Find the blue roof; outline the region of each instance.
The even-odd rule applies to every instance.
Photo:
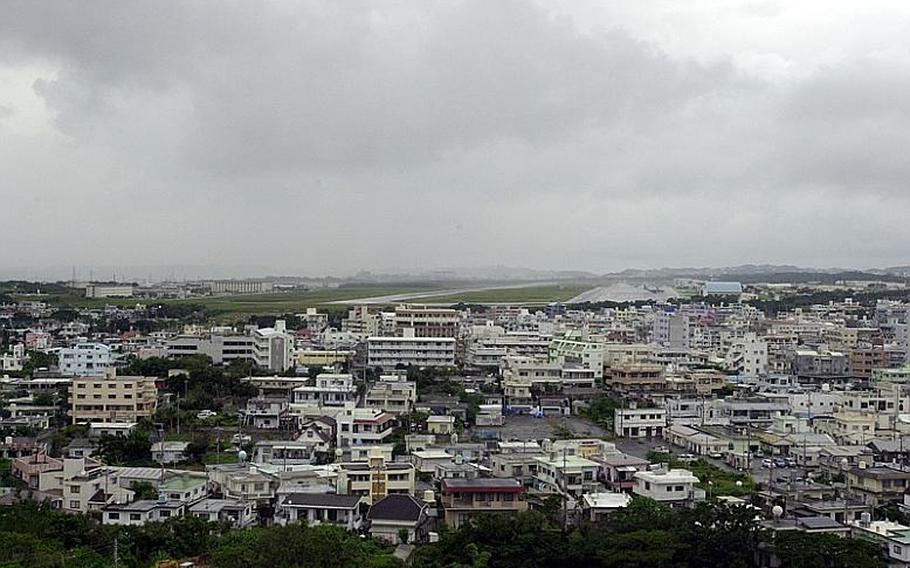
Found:
[[[730,282],[710,281],[705,283],[704,288],[704,294],[741,294],[743,290],[742,284],[739,282]]]

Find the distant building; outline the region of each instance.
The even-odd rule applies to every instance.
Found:
[[[449,308],[442,308],[419,305],[406,304],[397,306],[395,310],[395,324],[397,335],[406,336],[408,330],[413,330],[413,337],[448,337],[453,338],[457,337],[460,321],[460,317],[457,310]]]
[[[205,286],[214,294],[222,294],[226,293],[233,294],[244,294],[269,293],[273,291],[274,287],[274,283],[265,281],[241,280],[213,280],[205,282]]]
[[[741,295],[743,292],[743,285],[739,282],[709,281],[704,284],[703,291],[703,296],[716,295]]]
[[[85,288],[85,298],[129,298],[134,296],[134,287],[131,285],[120,285],[88,284]]]

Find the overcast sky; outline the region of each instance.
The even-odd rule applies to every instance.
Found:
[[[0,31],[0,267],[94,265],[217,265],[304,275],[496,265],[604,271],[643,267],[760,263],[868,267],[910,263],[910,2],[693,0],[541,2],[478,1],[340,2],[46,2],[4,2]]]

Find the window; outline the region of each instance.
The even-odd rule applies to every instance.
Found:
[[[71,500],[69,504],[69,508],[72,509],[79,509],[81,503],[77,500]]]
[[[70,492],[76,494],[80,493],[81,487],[77,485],[75,486],[71,486],[70,488]]]
[[[171,516],[171,512],[166,510],[164,510],[160,512],[160,517],[163,518],[168,518]]]
[[[112,520],[119,520],[120,516],[118,512],[109,512],[108,514],[108,518]]]
[[[138,513],[131,513],[130,512],[129,517],[131,521],[137,521],[141,520],[141,515]]]

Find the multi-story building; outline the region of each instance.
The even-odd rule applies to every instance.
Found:
[[[389,413],[398,414],[410,412],[416,402],[417,390],[416,382],[408,381],[394,375],[392,376],[382,376],[378,382],[371,386],[366,395],[366,406],[381,409]]]
[[[406,330],[413,330],[413,337],[444,337],[453,338],[457,337],[460,323],[460,317],[458,311],[450,308],[441,308],[422,305],[407,304],[397,306],[395,310],[395,321],[396,333],[400,336],[406,336]]]
[[[534,486],[541,491],[578,497],[586,493],[596,492],[602,487],[598,479],[598,473],[600,465],[596,462],[582,457],[570,455],[565,451],[560,455],[553,455],[549,457],[540,457],[536,459],[537,462],[534,481]]]
[[[662,437],[667,424],[667,412],[665,408],[616,408],[614,414],[614,433],[618,436],[630,438],[641,438]]]
[[[277,372],[283,372],[295,366],[295,340],[293,335],[286,332],[285,320],[276,320],[274,328],[263,328],[253,331],[253,354],[255,363],[262,368]]]
[[[353,446],[374,446],[384,444],[392,434],[397,420],[393,414],[376,409],[366,408],[348,408],[343,412],[336,415],[337,427],[337,447],[346,448]]]
[[[316,377],[314,386],[303,386],[295,388],[293,392],[293,399],[295,404],[312,405],[320,407],[336,407],[353,406],[356,401],[357,393],[357,388],[354,384],[353,376],[349,374],[343,374],[321,373]]]
[[[109,371],[107,375],[102,377],[83,377],[75,378],[69,393],[70,416],[73,423],[122,422],[137,422],[143,418],[151,418],[157,407],[157,390],[154,377],[118,376]]]
[[[604,378],[606,385],[616,391],[626,393],[642,393],[663,392],[667,387],[667,381],[664,367],[659,365],[643,364],[634,364],[632,365],[615,366],[608,369],[608,374]]]
[[[205,282],[206,287],[214,294],[244,294],[269,293],[273,291],[275,283],[267,281],[241,280],[214,280]]]
[[[68,376],[92,377],[103,376],[107,370],[113,366],[113,357],[109,346],[98,343],[80,343],[72,347],[59,349],[58,358],[58,364],[61,374]]]
[[[226,365],[235,360],[256,362],[254,351],[255,341],[253,337],[239,334],[211,334],[204,336],[185,335],[176,337],[167,341],[165,346],[168,357],[177,357],[189,355],[205,355],[211,358],[213,363],[217,365]]]
[[[366,502],[372,504],[391,494],[413,494],[415,490],[416,476],[416,471],[412,463],[390,462],[377,453],[373,453],[366,462],[350,462],[339,464],[337,481],[339,494],[359,495],[365,498]]]
[[[314,526],[322,524],[331,524],[352,532],[360,529],[362,524],[362,515],[359,506],[363,497],[356,495],[341,495],[329,493],[291,493],[280,496],[275,513],[275,522],[280,525],[285,525],[291,523],[300,523],[309,526]]]
[[[441,500],[446,524],[453,528],[457,528],[479,515],[495,513],[511,513],[527,511],[529,504],[522,498],[525,488],[518,480],[507,478],[477,478],[475,479],[443,479],[442,484],[442,493]]]
[[[134,296],[134,288],[131,284],[127,285],[107,284],[88,284],[85,288],[85,298],[129,298]]]
[[[368,342],[368,366],[386,369],[393,369],[399,366],[434,367],[455,367],[456,339],[447,337],[406,337],[369,337]]]

